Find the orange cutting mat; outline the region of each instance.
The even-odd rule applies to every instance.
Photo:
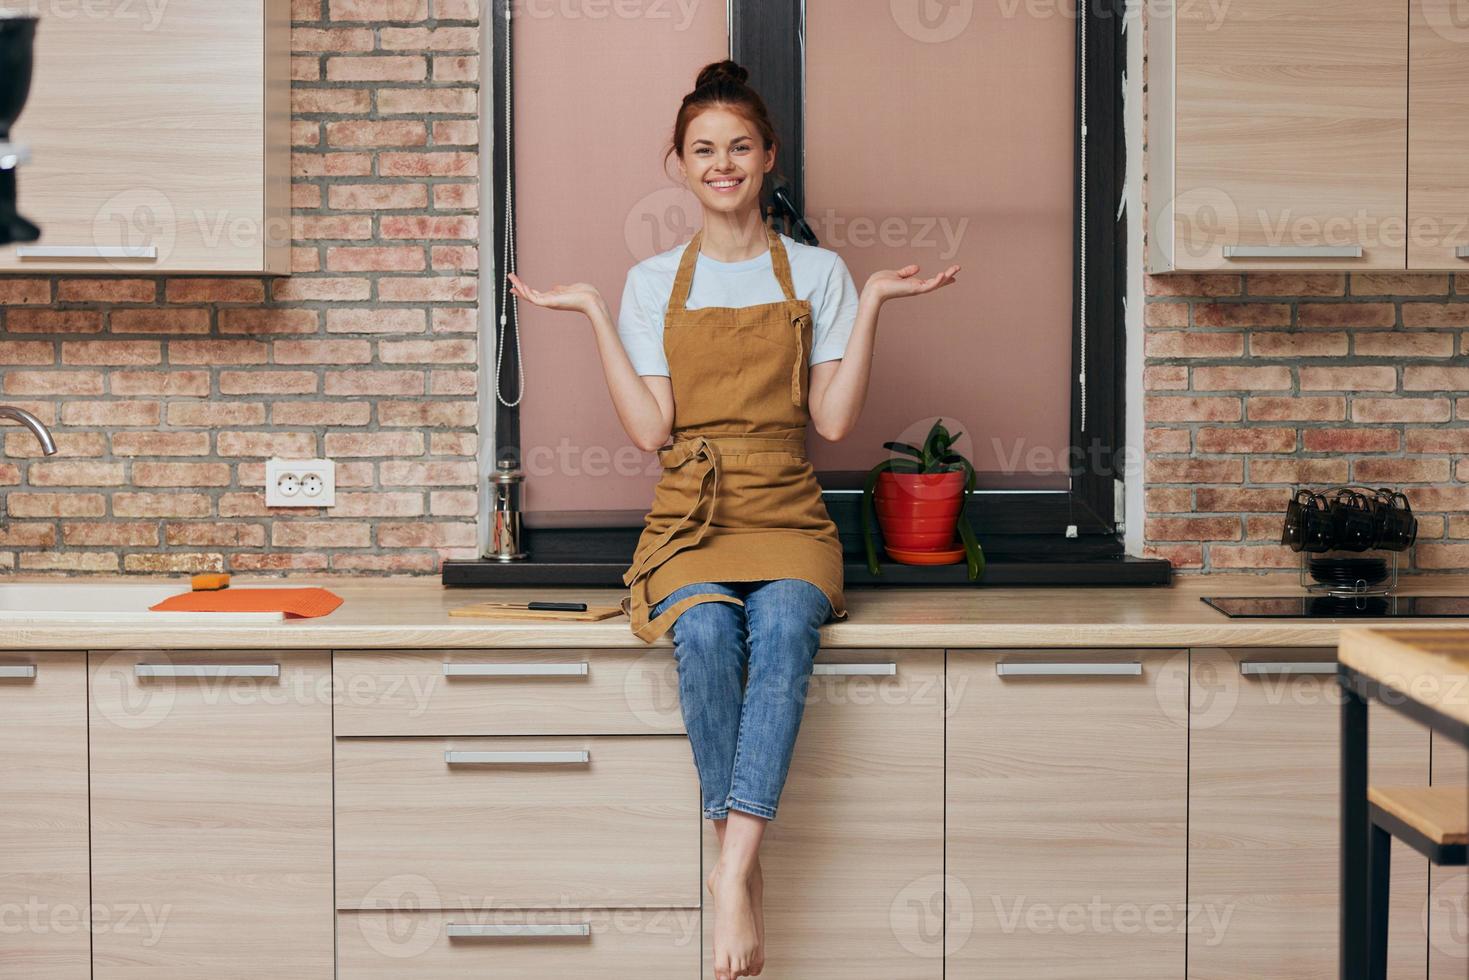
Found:
[[[312,587],[273,589],[229,588],[224,590],[191,592],[173,596],[151,607],[151,611],[209,612],[284,612],[288,617],[311,618],[325,616],[341,605],[343,601],[339,596],[325,589]]]

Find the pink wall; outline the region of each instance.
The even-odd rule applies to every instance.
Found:
[[[819,470],[868,469],[880,456],[884,440],[922,437],[935,415],[953,421],[974,440],[967,452],[979,470],[997,470],[1014,457],[1027,486],[1057,485],[1029,474],[1052,472],[1062,465],[1069,440],[1072,291],[1074,16],[1028,14],[1023,6],[1007,17],[1005,4],[976,4],[967,20],[957,6],[933,26],[904,19],[898,5],[807,0],[806,212],[822,244],[841,253],[859,289],[872,272],[917,262],[926,277],[956,262],[963,267],[957,283],[931,296],[890,304],[882,311],[868,403],[856,429],[839,445],[812,438],[813,461]]]

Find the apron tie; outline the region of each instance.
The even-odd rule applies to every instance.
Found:
[[[804,357],[804,331],[805,325],[810,319],[810,313],[802,313],[793,320],[796,330],[795,344],[796,354],[791,377],[791,399],[793,404],[798,407],[802,406],[800,381]]]
[[[718,601],[743,606],[743,599],[719,593],[699,593],[685,597],[651,620],[647,614],[652,605],[649,599],[648,580],[655,568],[680,551],[699,545],[716,515],[721,471],[720,446],[732,454],[779,451],[804,459],[804,429],[790,429],[777,432],[725,434],[676,434],[673,444],[657,451],[664,470],[676,469],[692,462],[702,465],[696,498],[688,511],[659,536],[647,550],[637,557],[622,578],[631,593],[620,600],[620,608],[630,619],[633,634],[650,643],[667,631],[685,610],[703,602]],[[707,501],[708,510],[692,534],[676,541],[677,534],[695,520],[700,507]]]
[[[665,470],[679,468],[694,458],[705,461],[704,471],[700,474],[698,494],[688,512],[665,531],[651,548],[624,573],[623,582],[632,591],[618,603],[623,612],[629,616],[633,633],[646,642],[651,642],[664,633],[682,613],[692,606],[709,601],[721,601],[743,606],[743,600],[712,592],[685,597],[650,621],[647,615],[649,609],[648,582],[650,570],[680,551],[697,545],[703,538],[715,515],[720,471],[718,449],[708,437],[697,436],[676,442],[658,453]],[[708,512],[688,540],[674,542],[675,535],[694,519],[696,513],[706,498],[707,485]]]

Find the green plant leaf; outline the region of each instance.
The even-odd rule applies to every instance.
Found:
[[[905,453],[921,460],[923,456],[922,450],[909,444],[898,442],[888,441],[883,443],[884,448],[897,452]]]
[[[868,473],[864,487],[861,511],[862,534],[869,572],[875,576],[881,575],[881,570],[878,562],[873,535],[873,491],[881,473],[893,469],[894,465],[902,461],[886,458],[874,466]]]
[[[956,525],[964,547],[969,580],[976,581],[982,576],[986,564],[984,555],[975,535],[967,519],[967,502],[976,482],[976,475],[971,463],[964,457],[954,454],[962,465],[966,475],[961,506]]]

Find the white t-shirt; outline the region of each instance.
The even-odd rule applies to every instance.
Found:
[[[842,358],[858,309],[859,295],[843,259],[833,250],[799,243],[781,233],[789,261],[796,298],[811,301],[813,338],[811,364]],[[629,270],[618,318],[618,333],[638,375],[669,375],[663,342],[664,317],[686,243],[640,262]],[[746,261],[720,262],[699,253],[686,308],[754,306],[784,299],[768,250]]]

